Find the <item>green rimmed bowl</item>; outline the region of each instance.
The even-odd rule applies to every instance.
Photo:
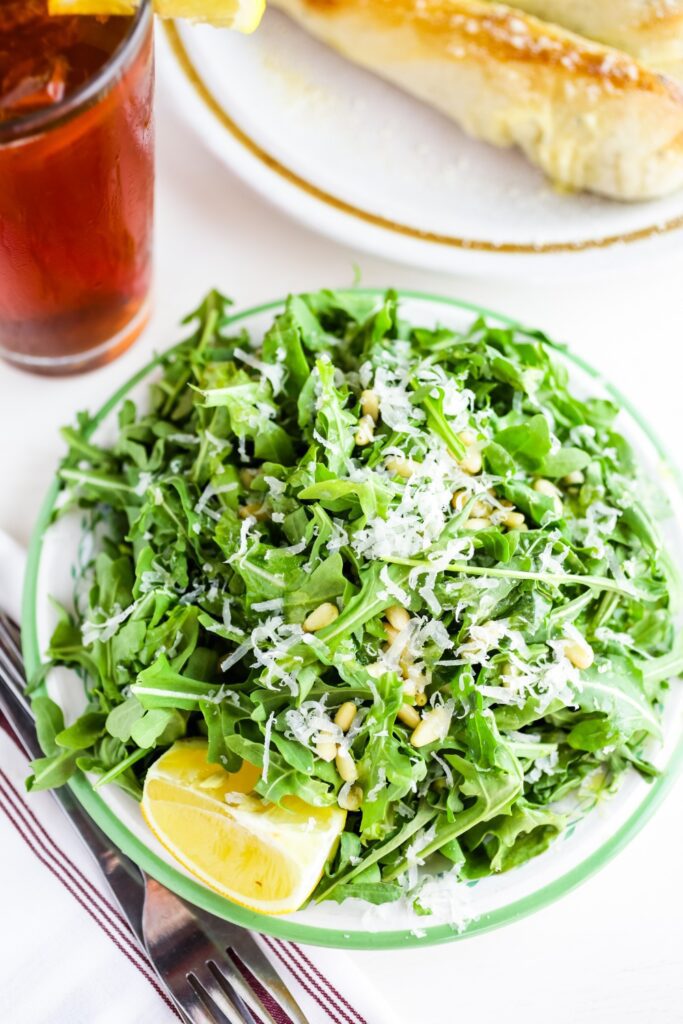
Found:
[[[234,904],[203,885],[175,862],[150,833],[134,800],[112,786],[96,792],[84,775],[70,783],[76,796],[107,835],[143,869],[187,900],[235,923],[273,935],[307,943],[352,948],[390,948],[432,944],[483,932],[513,921],[562,896],[603,866],[632,838],[660,802],[683,761],[683,685],[671,688],[664,713],[663,742],[647,753],[662,773],[649,785],[634,772],[625,778],[620,790],[568,830],[546,853],[511,872],[470,885],[439,883],[432,917],[416,917],[406,902],[375,908],[357,901],[308,907],[296,914],[267,918]],[[51,596],[68,607],[73,605],[74,579],[92,551],[92,538],[84,534],[81,514],[72,512],[50,525],[52,513],[59,500],[59,485],[55,479],[42,506],[30,547],[23,608],[24,655],[30,676],[37,671],[57,619]],[[655,513],[673,564],[683,565],[683,527],[675,512],[680,506],[682,492],[678,478],[659,442],[627,401],[584,362],[558,348],[555,357],[567,363],[577,392],[614,398],[622,408],[618,425],[638,453],[651,488],[669,500],[656,502]],[[514,324],[507,317],[455,300],[405,291],[401,293],[403,316],[414,322],[464,329],[479,315],[505,327]],[[158,358],[143,368],[104,405],[95,418],[94,437],[103,444],[114,440],[116,411],[126,397],[143,404],[148,385],[158,371]],[[49,672],[46,683],[49,694],[63,707],[68,721],[80,711],[85,701],[82,682],[72,670],[60,666]],[[229,321],[258,337],[284,303],[279,301],[238,313]]]

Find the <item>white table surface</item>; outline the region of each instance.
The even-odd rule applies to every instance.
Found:
[[[72,420],[77,409],[94,407],[145,362],[151,352],[179,339],[178,321],[212,285],[233,297],[239,308],[295,290],[351,284],[357,263],[365,284],[406,286],[456,296],[511,314],[567,342],[601,369],[640,407],[683,467],[681,377],[683,334],[683,236],[676,259],[572,284],[561,278],[521,283],[452,277],[405,268],[341,247],[297,225],[263,202],[220,165],[177,117],[162,86],[158,98],[158,155],[156,264],[156,304],[150,327],[134,348],[112,365],[85,376],[62,379],[31,377],[0,364],[0,527],[27,543],[35,516],[62,449],[56,428]],[[671,1024],[683,1021],[683,820],[683,781],[679,780],[662,808],[625,851],[578,890],[534,916],[496,932],[436,950],[352,954],[407,1024],[437,1024],[425,1016],[424,990],[438,993],[439,1022],[588,1024]],[[18,881],[0,876],[0,905],[4,905],[1,889]],[[36,928],[49,907],[36,908]],[[12,934],[12,921],[3,919],[3,933]]]

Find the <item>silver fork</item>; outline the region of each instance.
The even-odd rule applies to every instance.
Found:
[[[82,808],[67,786],[51,792],[99,865],[115,899],[170,994],[183,1020],[198,1024],[309,1024],[286,984],[248,932],[188,904],[138,868],[127,856],[115,848]],[[0,612],[0,706],[30,757],[42,757],[30,704],[25,693],[25,681],[18,626]]]

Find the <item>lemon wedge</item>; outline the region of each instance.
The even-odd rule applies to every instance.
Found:
[[[217,27],[230,28],[243,33],[251,33],[258,27],[265,9],[265,0],[154,0],[153,4],[154,12],[163,18],[177,18],[209,23]],[[48,0],[48,10],[51,15],[133,15],[139,3],[134,0]]]
[[[286,797],[281,806],[270,803],[252,792],[261,772],[245,761],[238,773],[230,773],[207,760],[207,743],[202,740],[178,741],[152,765],[145,780],[141,811],[152,832],[168,851],[196,877],[232,901],[262,914],[284,914],[300,909],[317,884],[328,860],[334,855],[347,814],[338,807],[314,807],[294,797]]]

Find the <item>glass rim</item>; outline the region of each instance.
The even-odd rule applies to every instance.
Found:
[[[76,116],[96,102],[103,96],[112,82],[123,70],[129,57],[131,49],[137,46],[150,24],[152,17],[152,0],[140,0],[129,31],[92,78],[81,85],[73,92],[57,103],[0,123],[0,146],[34,137]]]

